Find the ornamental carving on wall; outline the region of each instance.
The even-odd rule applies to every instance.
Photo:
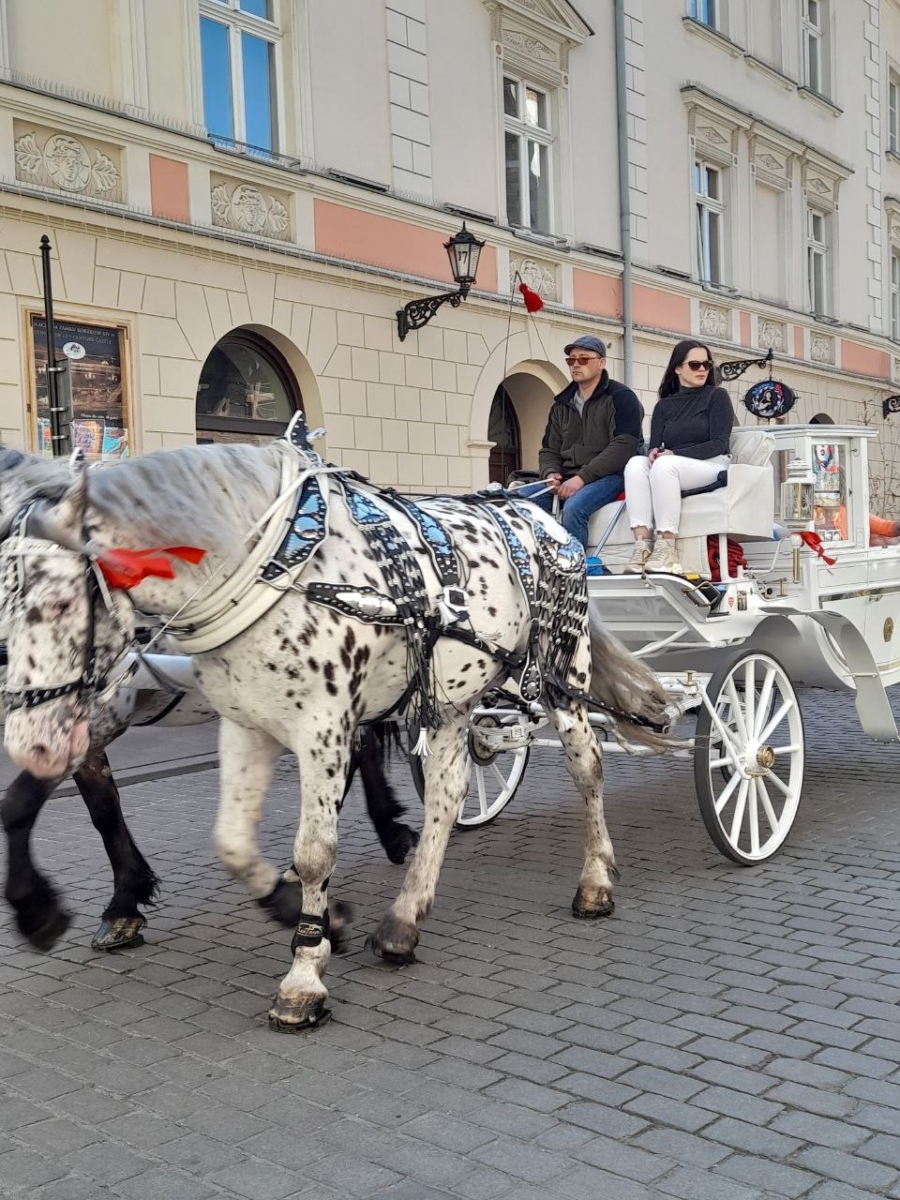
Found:
[[[761,348],[784,352],[785,347],[785,328],[783,324],[777,321],[764,319],[760,319],[758,325],[758,343]]]
[[[504,28],[502,38],[503,44],[538,62],[559,67],[559,55],[558,51],[531,35],[517,30]]]
[[[716,129],[711,126],[705,126],[703,127],[698,127],[696,136],[711,145],[722,146],[727,144],[727,139]]]
[[[74,194],[116,200],[123,200],[120,148],[69,134],[14,122],[14,153],[16,178],[20,181],[58,189]]]
[[[278,240],[291,240],[290,221],[286,195],[261,189],[249,184],[213,176],[210,197],[213,225],[243,233],[255,234]]]
[[[514,292],[517,286],[516,273],[529,288],[535,291],[545,300],[557,300],[557,277],[555,269],[548,265],[537,260],[525,257],[519,258],[510,256],[510,289]]]
[[[893,378],[895,382],[900,382],[900,358],[895,358],[893,361]]]
[[[810,337],[810,357],[813,362],[828,364],[834,364],[834,339],[822,334],[812,333]]]
[[[729,336],[729,310],[710,304],[701,304],[699,318],[700,333],[704,336],[725,339]]]

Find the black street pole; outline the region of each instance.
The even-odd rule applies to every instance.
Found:
[[[52,452],[55,457],[69,455],[72,451],[71,428],[71,415],[68,404],[64,401],[60,384],[60,375],[68,369],[68,362],[64,359],[58,364],[56,356],[50,252],[52,247],[46,233],[40,241],[42,261],[47,353],[47,387],[50,423]]]

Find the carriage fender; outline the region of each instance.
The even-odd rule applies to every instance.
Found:
[[[832,690],[853,689],[858,716],[865,734],[880,742],[896,742],[900,739],[888,696],[875,660],[863,636],[855,624],[843,614],[827,610],[808,612],[780,607],[778,612],[767,616],[753,635],[753,648],[768,650],[782,663],[796,686],[820,687]],[[833,641],[830,645],[825,634]]]

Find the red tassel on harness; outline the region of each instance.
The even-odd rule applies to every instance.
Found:
[[[132,551],[123,549],[110,549],[98,558],[98,565],[109,585],[113,588],[128,590],[137,586],[147,577],[174,579],[174,570],[170,560],[161,556],[168,555],[195,565],[201,562],[206,552],[195,547],[169,547],[151,550]]]
[[[536,292],[527,286],[524,282],[519,282],[519,290],[523,297],[526,309],[530,314],[541,310],[544,306],[544,302],[541,296]]]
[[[800,531],[799,536],[805,545],[812,550],[829,566],[834,565],[836,561],[835,558],[827,556],[822,547],[822,541],[821,536],[817,533],[809,531]]]

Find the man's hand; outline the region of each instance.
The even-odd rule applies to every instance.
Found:
[[[565,501],[586,485],[581,477],[576,475],[565,481],[560,483],[556,490],[556,494],[561,500]]]
[[[561,474],[554,472],[545,477],[544,481],[553,493],[557,492],[559,487],[562,482],[562,478]]]

